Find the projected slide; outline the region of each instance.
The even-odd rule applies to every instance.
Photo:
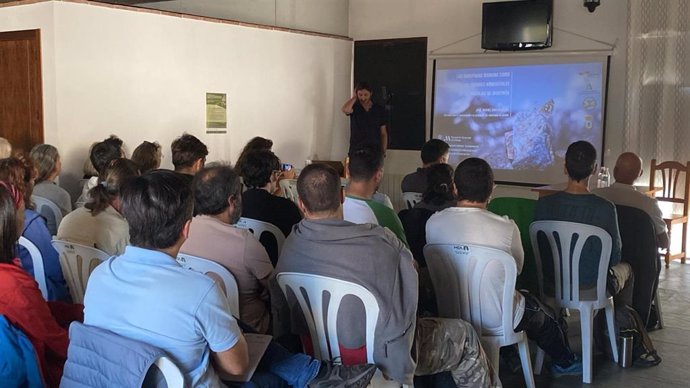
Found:
[[[453,166],[467,157],[479,157],[487,160],[496,172],[496,180],[525,183],[554,183],[563,181],[563,162],[567,145],[578,140],[586,140],[594,144],[600,156],[603,133],[603,107],[605,83],[605,63],[597,62],[436,69],[435,80],[433,136],[451,144],[450,162]]]

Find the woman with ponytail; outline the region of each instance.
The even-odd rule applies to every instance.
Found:
[[[427,178],[427,188],[422,196],[422,200],[416,204],[415,208],[421,208],[430,210],[434,212],[440,211],[454,205],[456,201],[456,190],[453,179],[454,169],[449,165],[444,163],[440,163],[428,167]]]
[[[119,255],[123,253],[129,242],[129,226],[120,212],[120,198],[119,191],[123,183],[130,179],[140,175],[140,171],[137,164],[127,159],[121,158],[112,161],[99,177],[99,183],[88,192],[88,201],[83,208],[76,209],[65,217],[60,224],[57,235],[57,239],[64,240],[97,248],[111,255]]]
[[[83,320],[83,306],[67,304],[62,302],[45,302],[35,280],[23,269],[15,254],[15,248],[22,229],[25,206],[23,194],[18,188],[4,181],[0,181],[0,315],[4,316],[9,324],[23,332],[30,341],[37,359],[25,359],[27,373],[33,370],[27,366],[38,361],[41,377],[47,387],[58,387],[67,355],[68,335],[66,328],[72,320]],[[16,370],[10,375],[3,374],[0,378],[3,386],[12,386],[12,381],[6,381],[16,377],[20,370]],[[0,341],[0,345],[3,349],[0,354],[5,355],[7,343]]]

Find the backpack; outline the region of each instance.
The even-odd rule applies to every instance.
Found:
[[[658,354],[643,322],[636,310],[629,306],[624,304],[616,306],[615,322],[619,332],[619,336],[628,336],[633,338],[632,360],[635,366],[646,367],[658,365],[662,360]],[[597,318],[595,334],[595,341],[599,347],[610,359],[611,353],[604,314],[598,314]]]

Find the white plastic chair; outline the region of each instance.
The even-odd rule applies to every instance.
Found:
[[[68,285],[74,303],[83,303],[84,294],[87,286],[88,279],[92,271],[102,262],[112,256],[96,248],[61,240],[53,240],[52,244],[58,253],[63,274]]]
[[[467,244],[430,244],[425,246],[424,252],[434,288],[436,292],[440,317],[462,319],[470,322],[479,335],[483,346],[493,366],[497,378],[499,366],[499,349],[504,346],[518,344],[524,377],[527,387],[534,388],[535,386],[527,336],[524,331],[514,332],[514,308],[513,304],[517,274],[515,259],[506,252],[492,248]],[[495,269],[487,269],[491,263],[499,264],[503,269],[505,276],[504,287],[500,292],[502,335],[488,332],[483,320],[483,309],[481,295],[482,289],[491,286],[482,282],[488,276],[494,275]]]
[[[47,222],[47,226],[52,236],[56,235],[58,227],[61,222],[63,217],[60,208],[53,202],[43,197],[32,195],[31,199],[34,203],[36,207],[36,211],[45,218]]]
[[[290,288],[297,299],[307,323],[316,358],[322,360],[334,360],[340,357],[340,352],[337,329],[337,315],[343,298],[348,295],[356,296],[362,301],[365,310],[366,328],[365,336],[367,359],[367,363],[375,363],[373,355],[375,330],[379,313],[379,307],[375,297],[372,293],[361,285],[333,278],[310,274],[284,272],[277,275],[276,279],[286,298],[288,297],[288,288]],[[385,381],[378,370],[371,385],[378,386],[393,384],[399,387],[400,383]],[[330,296],[328,307],[325,315],[323,296],[326,291]],[[306,299],[301,290],[307,293]]]
[[[606,293],[606,281],[612,245],[612,238],[604,229],[591,225],[562,221],[538,221],[530,224],[530,236],[535,255],[540,292],[543,297],[543,283],[542,260],[543,252],[539,251],[538,236],[543,234],[548,241],[553,259],[554,277],[554,301],[556,310],[563,308],[576,309],[580,311],[582,345],[583,383],[592,383],[592,365],[593,327],[594,310],[605,309],[611,347],[614,360],[618,363],[618,353],[616,339],[617,335],[614,324],[614,307],[613,298]],[[596,299],[590,300],[580,300],[580,275],[579,270],[582,251],[586,241],[593,237],[599,239],[602,247],[599,262],[596,289]],[[571,246],[574,241],[574,248],[571,252]]]
[[[279,228],[272,224],[254,219],[243,217],[241,217],[235,225],[236,227],[249,230],[258,240],[266,232],[272,234],[277,244],[278,254],[282,251],[282,248],[286,238],[283,233]]]
[[[230,311],[232,315],[238,318],[240,317],[239,300],[239,294],[237,282],[232,273],[222,265],[211,260],[183,253],[178,253],[176,260],[181,266],[207,275],[216,280],[220,279],[230,306]]]
[[[422,193],[412,192],[402,192],[402,197],[407,207],[407,209],[412,209],[416,204],[422,200]]]
[[[278,182],[282,191],[284,197],[292,201],[296,204],[298,203],[297,180],[295,179],[283,179]]]
[[[44,266],[42,255],[37,247],[29,240],[22,236],[20,236],[18,242],[19,245],[24,247],[28,251],[32,261],[33,267],[33,275],[43,296],[45,300],[48,300],[48,292]]]
[[[164,377],[166,382],[167,388],[184,388],[184,377],[183,375],[175,363],[169,358],[165,356],[162,356],[155,361],[155,365],[159,368]]]

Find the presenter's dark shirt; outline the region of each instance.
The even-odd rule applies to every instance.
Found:
[[[386,125],[385,109],[380,105],[374,103],[367,112],[357,100],[353,106],[353,111],[350,115],[350,127],[351,131],[349,152],[365,148],[372,148],[381,149],[381,136],[380,127]]]

